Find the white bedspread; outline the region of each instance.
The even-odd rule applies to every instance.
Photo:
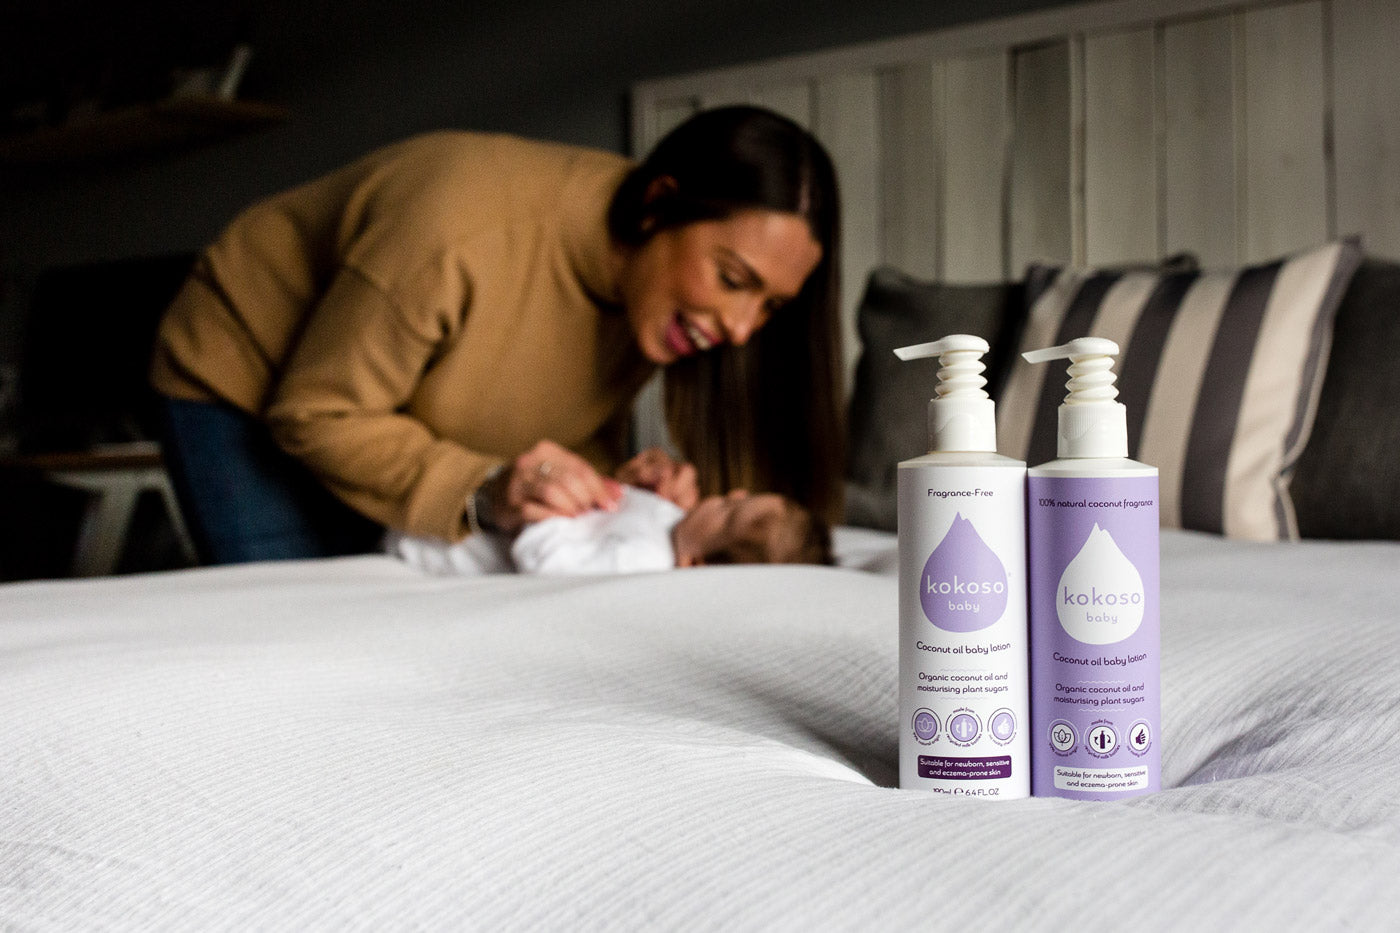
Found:
[[[847,562],[868,568],[728,567],[609,578],[426,577],[387,557],[260,565],[103,580],[0,585],[0,929],[281,929],[1396,929],[1400,906],[1400,544],[1250,545],[1179,532],[1164,537],[1163,792],[1124,803],[951,800],[892,788],[896,750],[896,618],[891,537],[842,533]]]

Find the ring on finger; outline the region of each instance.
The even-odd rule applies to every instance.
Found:
[[[541,479],[546,479],[554,472],[554,465],[548,461],[541,461],[535,468],[537,476]]]

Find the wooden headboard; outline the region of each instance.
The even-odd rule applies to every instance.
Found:
[[[1014,280],[1034,260],[1095,264],[1149,260],[1188,250],[1210,267],[1267,259],[1341,235],[1361,233],[1369,253],[1400,259],[1400,4],[1393,0],[1295,0],[1291,2],[1223,2],[1219,0],[1120,0],[1080,5],[862,45],[639,83],[633,89],[633,148],[641,154],[665,131],[699,108],[743,101],[768,106],[814,130],[836,160],[843,196],[843,268],[848,360],[858,353],[852,313],[870,268],[885,262],[922,277],[954,281]]]

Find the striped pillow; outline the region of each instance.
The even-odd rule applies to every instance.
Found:
[[[1349,238],[1269,263],[1232,270],[1170,273],[1103,271],[1034,266],[1027,272],[1026,298],[1030,311],[1020,350],[1059,345],[1077,336],[1092,335],[1113,339],[1123,350],[1117,363],[1119,400],[1127,406],[1129,456],[1160,468],[1162,524],[1255,540],[1297,539],[1297,526],[1287,488],[1292,469],[1307,440],[1325,370],[1336,308],[1363,254],[1358,242]],[[1018,357],[999,407],[1000,452],[1037,464],[1056,458],[1057,407],[1064,400],[1064,363],[1031,365]]]

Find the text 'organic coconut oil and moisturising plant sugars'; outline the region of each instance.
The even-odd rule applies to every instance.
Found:
[[[1022,354],[1030,363],[1069,359],[1068,395],[1058,411],[1058,459],[1029,469],[1027,505],[1030,615],[1033,794],[1109,801],[1160,789],[1160,690],[1158,469],[1127,458],[1126,408],[1118,402],[1112,365],[1119,346],[1103,338],[1083,337],[1061,346]]]
[[[937,356],[940,362],[938,395],[928,403],[929,453],[898,464],[900,785],[956,796],[1003,799],[1030,795],[1025,539],[1026,463],[996,454],[994,404],[983,389],[981,356],[989,350],[985,339],[954,334],[937,341],[895,350],[901,360]]]

